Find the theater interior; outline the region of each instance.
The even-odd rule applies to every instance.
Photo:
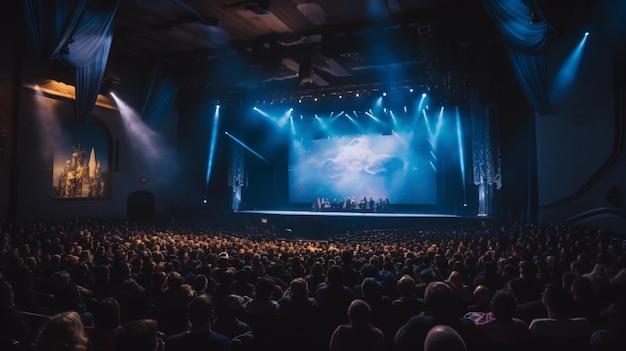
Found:
[[[626,28],[622,20],[626,7],[621,1],[561,0],[508,1],[486,0],[219,0],[29,1],[3,3],[0,73],[0,219],[9,222],[94,218],[161,219],[224,218],[239,214],[285,217],[289,226],[326,216],[345,223],[399,222],[447,218],[493,218],[516,222],[560,222],[588,225],[626,234],[624,129],[626,86]]]

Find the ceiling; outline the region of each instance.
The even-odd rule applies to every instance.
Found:
[[[422,86],[429,89],[448,88],[449,93],[456,87],[483,83],[494,62],[485,60],[485,47],[502,47],[502,40],[479,0],[122,0],[115,17],[113,41],[103,85],[104,90],[114,88],[122,83],[122,64],[129,62],[138,62],[148,67],[152,65],[160,67],[179,82],[182,89],[208,98],[271,94],[302,96],[321,92],[362,91],[384,84],[398,86]],[[595,0],[536,0],[550,21],[564,34],[585,14],[585,8]],[[506,65],[508,60],[502,59],[497,64]]]
[[[111,63],[132,59],[171,65],[183,78],[187,86],[216,93],[251,91],[275,92],[314,89],[343,89],[350,86],[378,84],[382,82],[402,84],[408,77],[419,84],[429,84],[434,71],[443,74],[450,71],[458,71],[454,61],[460,50],[469,47],[469,43],[484,38],[485,27],[490,25],[479,1],[469,0],[193,0],[126,0],[121,2],[116,18]],[[105,82],[114,83],[119,79],[111,69]]]

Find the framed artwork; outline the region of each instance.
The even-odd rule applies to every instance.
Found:
[[[92,198],[105,198],[110,196],[110,190],[111,169],[110,165],[111,151],[111,139],[107,130],[99,121],[92,119],[88,124],[75,122],[63,123],[60,133],[54,144],[53,163],[52,198],[59,199]]]

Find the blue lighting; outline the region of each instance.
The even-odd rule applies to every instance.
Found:
[[[563,64],[558,72],[552,89],[555,99],[560,100],[565,96],[573,84],[575,78],[578,71],[584,49],[585,44],[588,37],[588,32],[586,32],[582,39]]]
[[[589,32],[585,32],[585,34],[583,35],[588,36],[589,34]]]
[[[385,93],[384,91],[382,94],[383,97],[386,97],[387,95],[386,91]]]
[[[422,98],[426,98],[427,96],[427,94],[426,93],[422,93]]]
[[[467,206],[466,201],[467,203],[466,194],[466,179],[464,161],[464,153],[462,133],[462,129],[460,115],[459,107],[457,105],[456,110],[457,137],[459,150],[459,157],[460,167],[462,179],[463,188],[464,202],[464,206]]]
[[[227,132],[225,132],[225,136],[226,135],[243,147],[247,150],[249,151],[262,160],[269,164],[269,161],[264,158],[259,154],[255,151],[249,147],[241,141],[229,133]]]
[[[294,137],[296,134],[295,126],[294,124],[293,117],[291,116],[289,117],[290,121],[290,125],[292,134]]]
[[[221,106],[217,105],[214,112],[212,129],[211,134],[210,146],[207,167],[206,176],[206,180],[205,197],[206,197],[211,176],[212,166],[214,158],[216,146],[218,126],[219,124],[219,115],[220,107]]]

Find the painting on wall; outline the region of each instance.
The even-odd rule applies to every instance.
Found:
[[[111,146],[110,137],[105,127],[97,121],[92,119],[88,124],[74,122],[63,124],[59,137],[55,143],[54,148],[52,198],[57,199],[98,198],[110,197],[110,150]]]

